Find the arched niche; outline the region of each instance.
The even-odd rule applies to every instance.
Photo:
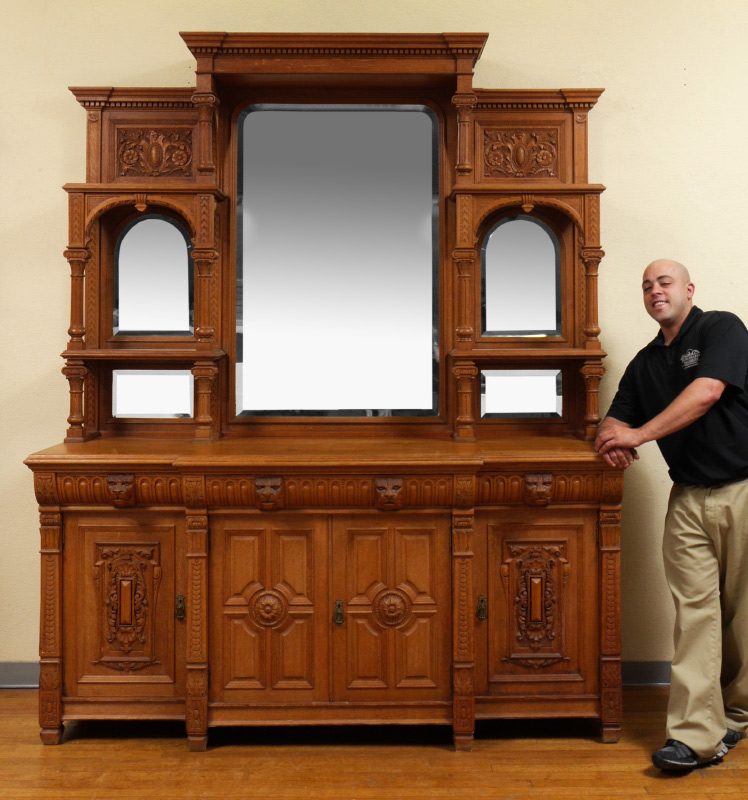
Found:
[[[488,227],[482,239],[481,250],[481,312],[482,336],[548,337],[561,335],[562,322],[561,279],[562,256],[560,240],[553,228],[543,220],[526,214],[511,214],[501,218]]]
[[[118,336],[191,336],[194,330],[194,280],[190,255],[192,243],[184,226],[171,217],[163,214],[152,213],[139,216],[127,222],[118,234],[114,254],[112,333]]]

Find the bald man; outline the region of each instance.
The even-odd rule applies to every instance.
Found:
[[[595,447],[609,465],[626,468],[638,458],[636,448],[647,441],[657,441],[673,480],[663,538],[665,572],[675,605],[676,623],[665,746],[652,755],[653,764],[662,770],[685,770],[719,761],[740,741],[748,724],[748,391],[748,331],[735,314],[718,311],[704,312],[693,305],[694,285],[685,266],[665,258],[651,263],[644,272],[642,286],[645,309],[661,328],[655,339],[637,354],[626,370],[608,414],[599,427]]]

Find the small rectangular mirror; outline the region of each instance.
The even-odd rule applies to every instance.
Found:
[[[560,370],[550,369],[527,369],[517,370],[481,370],[481,418],[560,418],[562,414],[562,374]]]
[[[189,370],[113,370],[112,397],[112,413],[115,418],[162,418],[191,417],[193,413],[193,376]]]

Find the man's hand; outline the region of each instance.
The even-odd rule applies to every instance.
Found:
[[[609,466],[626,469],[639,457],[635,449],[643,440],[639,431],[611,417],[606,417],[599,429],[595,442],[595,448]]]

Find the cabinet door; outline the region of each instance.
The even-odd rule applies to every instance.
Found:
[[[120,516],[116,513],[66,513],[64,559],[64,634],[65,694],[70,697],[178,697],[184,695],[184,630],[176,619],[176,597],[179,584],[177,547],[184,535],[184,517],[179,515],[132,511]]]
[[[211,676],[211,699],[220,702],[308,702],[328,699],[327,655],[331,617],[327,586],[327,521],[325,516],[269,514],[215,515],[211,520]]]
[[[402,701],[446,698],[450,696],[450,590],[449,521],[437,515],[386,514],[338,517],[333,520],[333,575],[334,599],[342,603],[342,615],[333,632],[333,683],[335,700],[356,701]]]
[[[596,692],[598,683],[598,594],[596,534],[596,514],[594,510],[520,509],[486,513],[479,516],[476,527],[476,584],[487,596],[488,618],[476,624],[477,693],[502,696],[561,695],[582,695]]]

